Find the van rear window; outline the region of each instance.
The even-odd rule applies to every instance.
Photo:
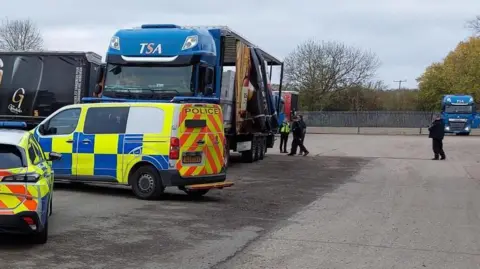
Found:
[[[20,150],[17,146],[10,145],[0,144],[0,169],[7,169],[23,167],[23,163],[24,163],[22,152]]]
[[[206,120],[201,120],[191,119],[187,119],[189,120],[185,120],[185,127],[188,128],[202,128],[206,126]]]

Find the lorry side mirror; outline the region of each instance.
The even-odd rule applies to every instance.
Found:
[[[101,82],[102,80],[104,75],[105,69],[106,66],[102,64],[102,65],[99,66],[96,73],[96,84],[102,83]]]
[[[96,97],[97,96],[102,92],[102,86],[100,84],[96,84],[95,87],[94,93]]]
[[[209,68],[207,68],[206,73],[206,85],[209,85],[213,84],[213,69]]]

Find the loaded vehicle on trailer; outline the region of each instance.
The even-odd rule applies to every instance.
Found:
[[[441,112],[444,120],[446,133],[454,133],[457,135],[469,135],[470,133],[476,117],[476,105],[472,96],[468,95],[444,95],[442,100],[441,107]]]
[[[106,64],[98,74],[95,95],[105,101],[149,101],[181,103],[212,103],[221,105],[223,112],[223,121],[225,136],[225,154],[227,161],[231,149],[241,153],[244,161],[253,162],[263,158],[268,148],[272,148],[275,140],[274,135],[279,127],[277,111],[281,102],[274,102],[270,82],[273,65],[281,66],[280,86],[282,82],[283,70],[283,63],[251,43],[227,27],[183,27],[167,24],[148,24],[136,29],[121,29],[112,37],[106,58]],[[235,71],[223,69],[235,67]]]
[[[32,128],[49,115],[58,109],[66,105],[80,103],[82,97],[91,96],[95,86],[97,69],[101,62],[101,56],[91,52],[43,51],[41,52],[0,52],[0,119],[7,120],[23,121],[28,123],[28,127]]]

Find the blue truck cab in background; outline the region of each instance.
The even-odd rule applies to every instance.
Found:
[[[476,105],[472,96],[468,95],[444,95],[441,106],[441,110],[442,116],[444,120],[446,133],[454,133],[458,135],[469,135],[472,128],[475,128],[476,109]]]

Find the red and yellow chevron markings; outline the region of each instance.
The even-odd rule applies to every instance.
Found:
[[[223,114],[220,106],[208,104],[206,105],[200,105],[187,104],[183,105],[179,120],[181,130],[183,130],[179,139],[181,147],[183,151],[194,151],[198,148],[197,141],[202,140],[206,141],[205,145],[203,148],[203,155],[206,157],[205,166],[182,166],[181,160],[178,160],[176,166],[177,168],[183,176],[192,176],[210,174],[216,174],[220,172],[224,164],[224,156],[223,149],[225,141],[223,126]],[[206,126],[202,127],[203,128],[184,127],[186,120],[206,120]]]

